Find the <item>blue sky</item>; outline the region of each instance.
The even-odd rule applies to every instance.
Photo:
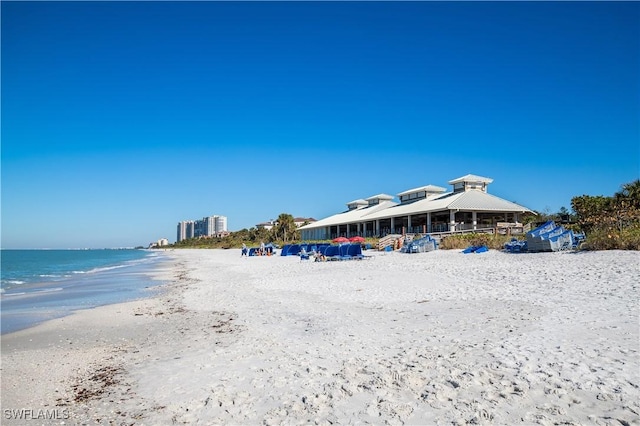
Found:
[[[143,246],[164,236],[174,242],[177,222],[212,215],[227,215],[230,230],[248,228],[283,213],[319,219],[343,211],[347,202],[381,193],[394,194],[429,183],[449,188],[447,181],[471,173],[495,179],[489,192],[539,211],[556,212],[577,195],[611,195],[640,174],[640,2],[38,2],[2,2],[2,248]]]

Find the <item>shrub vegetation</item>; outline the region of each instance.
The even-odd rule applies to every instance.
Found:
[[[576,216],[578,226],[585,232],[587,238],[584,245],[584,249],[599,250],[621,249],[626,250],[640,250],[640,180],[621,185],[621,190],[610,197],[585,195],[572,198],[571,204]]]
[[[491,249],[501,250],[504,246],[504,244],[511,240],[512,236],[496,234],[478,233],[471,233],[467,234],[453,235],[442,239],[439,246],[442,249],[464,249],[470,246],[485,246]]]

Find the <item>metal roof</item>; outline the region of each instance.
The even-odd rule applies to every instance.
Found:
[[[531,212],[531,210],[525,207],[479,190],[469,190],[465,192],[450,192],[434,198],[423,199],[407,204],[399,204],[387,201],[374,206],[357,209],[331,216],[300,228],[302,230],[353,223],[432,212],[451,210],[486,212],[490,211],[503,212]]]
[[[322,219],[310,224],[298,228],[299,230],[312,229],[349,223],[354,223],[369,220],[368,216],[380,211],[384,211],[398,204],[391,201],[384,201],[378,204],[366,207],[359,208],[344,212]]]
[[[416,188],[404,191],[396,195],[400,196],[408,194],[410,194],[423,191],[429,193],[441,193],[446,192],[446,189],[444,188],[433,185],[427,185],[425,186]]]
[[[450,181],[448,183],[452,185],[456,183],[465,182],[480,182],[489,184],[493,182],[493,179],[479,176],[471,174],[467,174],[467,175],[461,177]]]
[[[531,212],[527,208],[512,202],[503,199],[488,193],[477,190],[472,190],[461,193],[461,195],[448,205],[448,209],[464,210],[487,211],[514,212]]]
[[[434,212],[446,210],[487,211],[514,212],[529,212],[530,210],[525,207],[478,190],[470,190],[465,192],[447,193],[435,198],[421,200],[410,204],[400,205],[384,210],[372,215],[368,216],[366,220],[380,219],[398,216],[413,215],[421,213]]]
[[[379,200],[392,200],[394,197],[390,195],[381,193],[383,194],[378,194],[370,197],[366,199],[367,201],[372,200],[378,199]]]

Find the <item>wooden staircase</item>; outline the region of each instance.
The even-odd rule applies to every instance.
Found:
[[[389,234],[379,240],[377,246],[377,250],[381,251],[385,250],[386,247],[390,246],[395,250],[396,245],[396,241],[400,240],[402,244],[404,240],[404,236],[400,234]]]

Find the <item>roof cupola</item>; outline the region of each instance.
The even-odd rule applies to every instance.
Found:
[[[456,193],[461,192],[465,192],[471,190],[479,190],[486,193],[488,185],[493,182],[493,179],[469,174],[453,180],[447,182],[453,186],[453,192]]]

